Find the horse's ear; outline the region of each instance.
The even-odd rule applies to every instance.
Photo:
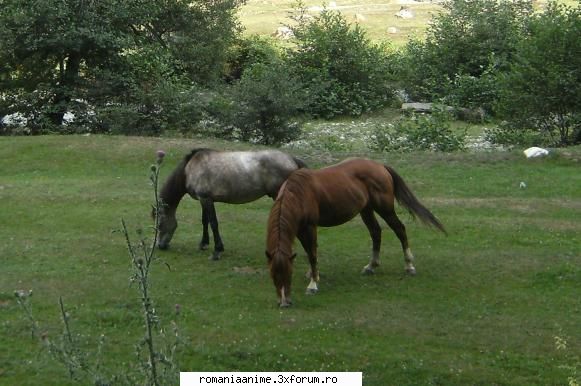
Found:
[[[271,261],[273,257],[268,251],[265,251],[265,254],[268,261]]]
[[[297,253],[293,253],[290,258],[291,261],[294,261],[295,257],[296,259]]]

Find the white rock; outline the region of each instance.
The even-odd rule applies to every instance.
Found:
[[[533,158],[545,156],[549,154],[549,151],[545,149],[538,147],[531,147],[527,149],[523,151],[523,152],[527,158]]]

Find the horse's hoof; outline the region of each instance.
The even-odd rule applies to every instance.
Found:
[[[415,267],[410,267],[412,268],[406,268],[406,273],[410,275],[411,276],[415,276],[417,273]]]
[[[375,272],[372,268],[368,267],[364,267],[361,273],[364,275],[373,275]]]
[[[220,260],[221,256],[221,252],[217,252],[215,251],[209,258],[209,260],[216,261]]]
[[[279,303],[279,308],[288,308],[292,305],[292,301],[286,301],[288,302]]]
[[[204,244],[200,243],[199,246],[199,250],[207,250],[209,246],[209,244]]]
[[[318,288],[307,288],[306,290],[306,294],[309,295],[313,295],[317,293],[318,293]]]

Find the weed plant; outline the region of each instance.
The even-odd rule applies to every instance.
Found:
[[[429,150],[443,152],[450,152],[464,150],[465,146],[466,129],[462,130],[452,130],[450,123],[452,118],[445,111],[439,110],[430,115],[414,114],[409,117],[404,117],[391,124],[377,126],[372,137],[371,149],[383,152],[394,151],[399,151],[406,152],[418,150]]]
[[[167,331],[160,323],[151,294],[150,274],[153,262],[156,262],[155,253],[158,237],[159,213],[163,204],[158,195],[158,179],[165,152],[159,150],[157,154],[156,164],[151,165],[150,181],[154,192],[153,216],[154,222],[153,235],[149,241],[141,229],[136,230],[140,240],[136,243],[131,240],[125,220],[121,219],[122,227],[121,231],[124,236],[132,266],[131,284],[137,283],[141,302],[141,311],[143,318],[144,335],[135,347],[135,362],[130,370],[118,370],[117,374],[111,375],[111,369],[103,369],[101,365],[105,337],[101,334],[96,353],[87,352],[79,343],[71,327],[71,316],[65,308],[62,297],[59,298],[60,313],[63,326],[63,333],[58,339],[52,340],[43,330],[33,314],[31,301],[32,291],[15,291],[16,300],[29,323],[33,339],[37,338],[52,358],[66,367],[71,380],[85,384],[89,378],[92,384],[99,386],[118,384],[125,385],[150,385],[155,386],[177,384],[179,373],[175,355],[179,340],[177,325],[172,320],[172,332],[175,338],[169,341]],[[179,313],[179,305],[176,305],[176,317]]]

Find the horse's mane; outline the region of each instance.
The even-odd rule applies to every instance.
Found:
[[[195,148],[185,155],[181,162],[176,167],[172,172],[162,187],[160,193],[160,198],[164,203],[166,205],[173,208],[177,207],[178,204],[181,199],[186,193],[186,179],[185,168],[189,161],[197,154],[201,152],[210,152],[214,150],[206,148]]]
[[[183,162],[183,166],[185,169],[185,165],[198,153],[203,152],[211,152],[215,151],[215,150],[208,148],[194,148],[187,154],[185,156],[182,162]]]
[[[282,186],[271,210],[268,220],[267,247],[271,253],[276,252],[270,248],[279,249],[281,246],[281,241],[288,241],[288,248],[292,247],[292,240],[296,235],[300,219],[295,218],[301,216],[304,202],[306,181],[310,176],[300,169],[291,174]],[[290,250],[284,252],[291,253]]]

